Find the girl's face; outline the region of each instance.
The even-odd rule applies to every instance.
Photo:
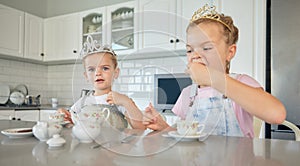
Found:
[[[109,53],[94,53],[96,54],[88,55],[84,60],[85,71],[84,73],[85,77],[88,81],[92,83],[95,91],[95,95],[102,95],[107,93],[111,91],[112,83],[113,85],[113,80],[118,77],[119,73],[119,69],[115,68],[115,64],[113,62]]]
[[[216,23],[207,23],[203,22],[196,26],[193,26],[188,29],[187,36],[187,46],[186,44],[188,62],[190,63],[192,62],[201,63],[222,72],[225,72],[225,68],[226,60],[229,62],[234,55],[235,51],[235,45],[229,46],[225,43],[225,38],[223,35],[223,31],[221,27]]]

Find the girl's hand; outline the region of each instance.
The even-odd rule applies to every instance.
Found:
[[[208,68],[205,64],[201,63],[190,62],[187,66],[186,73],[190,75],[191,79],[199,85],[202,86],[209,86],[211,85],[211,81],[209,72]]]
[[[72,121],[70,112],[68,110],[61,108],[60,108],[56,111],[59,113],[63,113],[65,115],[64,120],[64,121],[68,121],[72,123],[74,123]]]
[[[160,115],[155,109],[152,105],[151,102],[148,107],[145,110],[145,112],[143,118],[143,124],[148,128],[154,130],[163,130],[170,127],[163,119]]]
[[[109,91],[106,101],[110,104],[114,104],[123,106],[127,103],[125,102],[129,102],[131,99],[127,96],[123,94],[121,94],[117,92],[111,91],[110,93]]]
[[[191,62],[187,65],[187,69],[186,72],[190,75],[191,79],[199,85],[202,86],[210,86],[214,88],[218,87],[223,89],[226,84],[226,74],[213,68],[209,67],[202,63]]]

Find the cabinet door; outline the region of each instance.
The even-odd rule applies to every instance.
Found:
[[[45,36],[44,43],[45,41],[44,46],[45,51],[44,60],[46,61],[69,60],[73,60],[77,58],[79,54],[80,42],[79,37],[81,36],[79,32],[79,13],[75,13],[73,14],[72,14],[61,16],[50,18],[45,20],[44,25],[44,38]]]
[[[15,116],[16,120],[27,121],[35,121],[33,122],[39,121],[39,110],[15,110]]]
[[[176,36],[176,0],[140,0],[139,6],[140,12],[138,13],[139,17],[140,36],[139,39],[140,48],[142,49],[147,48],[156,49],[159,51],[166,50],[164,49],[172,50],[175,48]]]
[[[43,60],[43,55],[42,57],[43,49],[43,19],[39,17],[26,13],[25,14],[25,46],[24,57],[27,58],[37,60]]]
[[[138,5],[137,1],[129,1],[131,2],[122,3],[110,6],[107,7],[107,33],[108,35],[107,40],[111,45],[118,55],[127,54],[131,53],[136,50],[138,45],[137,41],[138,37],[137,31],[138,27],[137,22],[138,21],[136,13],[138,9],[137,10]]]
[[[12,8],[7,7],[0,4],[0,20],[1,24],[0,37],[0,53],[2,54],[14,56],[23,57],[23,51],[24,45],[23,47],[24,33],[24,12],[19,11]]]
[[[14,117],[14,110],[0,110],[0,120],[9,120]]]
[[[177,27],[176,31],[177,39],[179,39],[179,42],[176,43],[175,48],[181,50],[181,49],[185,50],[186,48],[186,29],[189,23],[191,18],[195,11],[196,11],[207,3],[207,1],[203,1],[187,0],[177,0],[177,14],[178,16],[176,22],[177,25],[175,26]],[[215,5],[218,5],[218,0],[215,0]]]
[[[49,121],[49,115],[56,112],[56,110],[40,110],[40,121]]]
[[[102,45],[105,43],[106,43],[107,38],[106,33],[106,8],[105,7],[99,8],[86,11],[80,13],[80,31],[82,35],[81,40],[81,47],[85,41],[86,43],[87,36],[90,35],[92,36],[95,41],[96,39],[98,43]]]

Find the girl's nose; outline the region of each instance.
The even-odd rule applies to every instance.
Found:
[[[96,68],[95,75],[98,76],[102,74],[100,68]]]

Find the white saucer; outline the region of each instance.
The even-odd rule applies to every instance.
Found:
[[[171,137],[175,138],[176,140],[183,141],[194,141],[200,138],[206,137],[207,134],[205,133],[203,133],[195,135],[181,135],[177,133],[179,132],[175,131],[172,131],[168,132],[168,135]]]
[[[13,128],[15,129],[10,129],[2,130],[1,133],[11,138],[19,138],[28,137],[33,135],[32,130],[32,128]],[[30,131],[27,131],[28,130]]]

